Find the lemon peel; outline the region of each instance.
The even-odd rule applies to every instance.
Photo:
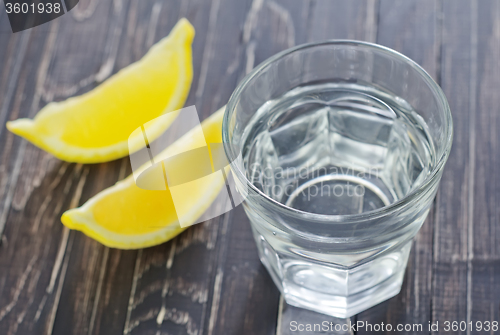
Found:
[[[109,247],[124,249],[134,249],[148,247],[160,244],[169,240],[188,228],[180,226],[177,214],[185,221],[195,222],[205,211],[216,198],[224,184],[218,179],[214,179],[212,183],[203,183],[203,189],[191,189],[186,196],[190,203],[181,207],[175,207],[169,191],[156,191],[140,189],[135,183],[132,174],[128,177],[93,197],[80,207],[66,211],[61,218],[62,223],[69,228],[81,231],[88,236]],[[201,123],[207,143],[218,143],[222,142],[221,128],[224,111],[224,106]],[[168,156],[169,151],[177,150],[181,147],[185,150],[190,150],[193,145],[191,140],[192,132],[188,132],[157,156]]]
[[[23,119],[7,122],[8,130],[26,139],[42,149],[65,161],[83,163],[95,163],[104,162],[128,156],[130,142],[133,150],[139,149],[142,138],[132,139],[129,143],[129,136],[133,130],[145,123],[165,113],[170,117],[160,118],[161,122],[152,123],[149,133],[159,135],[168,128],[177,115],[176,110],[182,108],[188,95],[192,80],[192,51],[191,46],[195,31],[187,19],[181,19],[174,27],[169,35],[151,47],[142,59],[124,68],[97,87],[82,95],[59,102],[51,102],[41,109],[34,119]]]

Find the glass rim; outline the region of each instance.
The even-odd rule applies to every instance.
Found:
[[[443,128],[445,132],[444,145],[436,164],[419,186],[400,199],[386,206],[373,210],[356,214],[339,215],[321,214],[303,211],[288,206],[271,198],[252,184],[237,165],[231,164],[232,169],[240,180],[250,189],[260,195],[265,202],[278,209],[302,218],[306,216],[310,219],[321,221],[333,221],[337,222],[356,221],[376,218],[393,213],[414,203],[428,189],[444,166],[451,150],[453,135],[453,124],[451,112],[446,96],[440,87],[428,73],[417,63],[405,55],[387,47],[377,44],[368,42],[344,39],[333,39],[316,42],[302,44],[282,51],[272,56],[261,63],[245,76],[231,95],[225,109],[222,126],[222,139],[224,150],[229,162],[235,161],[239,154],[234,152],[229,139],[228,126],[230,117],[234,112],[235,105],[238,101],[242,91],[257,75],[277,61],[292,53],[306,49],[331,45],[360,46],[366,47],[399,59],[409,65],[419,73],[438,101],[441,113],[444,113],[444,117],[447,122]]]

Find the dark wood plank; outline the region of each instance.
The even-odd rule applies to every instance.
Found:
[[[317,0],[312,3],[312,8],[310,14],[310,26],[308,30],[308,42],[331,39],[348,39],[375,42],[377,28],[378,2],[375,0],[356,0],[352,1],[336,0]]]
[[[52,314],[51,307],[57,299],[57,289],[60,282],[61,269],[64,265],[64,253],[69,236],[60,225],[55,225],[63,207],[67,206],[77,190],[78,179],[86,176],[86,170],[60,162],[39,151],[25,141],[15,137],[6,130],[3,122],[1,135],[2,145],[2,177],[0,197],[0,227],[6,222],[0,254],[0,333],[28,333],[32,331],[41,334],[51,327]],[[44,102],[41,96],[41,92],[48,70],[48,62],[52,54],[58,29],[58,22],[54,21],[47,25],[41,26],[19,34],[11,55],[14,60],[4,63],[20,68],[17,76],[13,70],[6,86],[14,87],[12,99],[7,95],[3,101],[2,113],[8,113],[6,119],[14,119],[18,117],[32,117]],[[22,197],[27,201],[15,203],[12,207],[12,200],[23,193],[29,195]],[[19,179],[25,180],[24,188],[16,184]],[[38,189],[38,195],[32,196],[34,189]],[[53,194],[60,194],[59,198]]]
[[[129,299],[129,294],[132,284],[132,275],[131,266],[137,258],[137,251],[125,251],[114,249],[105,249],[104,254],[99,273],[99,278],[96,295],[92,309],[91,317],[89,321],[89,334],[122,334],[126,318]]]
[[[279,298],[279,292],[272,281],[266,270],[260,263],[248,219],[241,206],[231,212],[231,214],[223,225],[220,254],[214,286],[211,313],[208,322],[207,334],[276,334],[276,321]]]
[[[91,334],[105,329],[110,334],[122,333],[127,311],[128,295],[130,291],[136,255],[136,251],[112,251],[78,232],[72,232],[74,236],[73,249],[66,255],[70,259],[66,275],[66,280],[61,289],[60,302],[53,328],[53,334]],[[118,56],[131,55],[130,51],[120,47],[123,41],[129,41],[128,34],[133,27],[129,20],[131,15],[128,2],[104,2],[79,5],[72,11],[68,21],[75,28],[61,36],[59,47],[51,72],[54,77],[49,86],[55,98],[82,93],[94,87],[100,82],[121,68],[116,66]],[[80,201],[77,205],[81,205],[91,197],[120,180],[130,173],[128,158],[110,163],[90,166],[89,174]],[[71,72],[71,64],[60,59],[82,60],[81,66]],[[141,36],[141,51],[145,52],[147,36]],[[92,36],[99,30],[104,31],[94,42]],[[140,58],[144,53],[135,55],[129,59],[129,63]],[[117,266],[123,271],[118,276],[115,272]],[[148,24],[149,20],[145,19],[141,20],[143,26]],[[92,57],[84,56],[90,52],[95,54]],[[69,48],[64,48],[64,44],[71,44]],[[58,72],[67,74],[59,77]],[[136,31],[147,31],[147,29],[137,29]],[[73,39],[80,42],[72,44]],[[102,324],[104,320],[111,322]],[[115,297],[110,299],[112,293]]]
[[[42,78],[46,75],[47,71],[45,67],[37,67],[46,62],[53,44],[53,35],[44,33],[40,29],[36,28],[13,36],[12,32],[4,32],[0,33],[3,42],[6,47],[2,51],[2,57],[5,57],[2,68],[1,83],[2,94],[0,108],[0,141],[4,144],[0,148],[1,159],[0,172],[0,235],[2,235],[11,203],[16,183],[18,179],[21,160],[26,144],[5,129],[6,121],[20,117],[25,117],[33,114],[33,105],[37,105],[40,98],[39,92],[35,92],[33,82],[37,77]],[[40,50],[44,50],[45,59],[40,59]],[[23,92],[31,98],[23,101]],[[38,54],[36,58],[32,52],[38,47]],[[3,23],[7,22],[5,17]],[[5,29],[4,23],[1,27]]]
[[[231,213],[231,218],[228,225],[222,228],[220,244],[220,253],[214,287],[211,312],[207,327],[207,334],[276,334],[276,318],[278,309],[279,293],[259,259],[248,219],[240,206]],[[241,39],[236,50],[235,58],[230,69],[221,64],[223,69],[231,77],[219,89],[217,93],[227,99],[239,80],[255,66],[274,54],[306,40],[310,3],[303,1],[252,1],[250,8],[241,21],[240,30]]]
[[[441,65],[441,85],[448,99],[454,120],[454,141],[451,153],[444,172],[437,198],[437,212],[434,233],[434,261],[432,291],[432,322],[438,322],[442,325],[446,321],[469,321],[468,305],[471,283],[469,274],[470,246],[472,238],[469,231],[473,225],[471,207],[474,164],[474,150],[469,149],[474,141],[476,86],[474,69],[476,57],[477,19],[476,2],[466,1],[443,1],[443,37]]]
[[[477,53],[476,64],[473,70],[478,74],[473,79],[477,85],[477,98],[473,107],[475,120],[474,143],[474,174],[472,204],[470,214],[473,218],[472,246],[468,247],[472,252],[469,273],[471,282],[469,294],[468,309],[468,317],[472,322],[492,320],[500,321],[500,230],[498,225],[500,221],[500,210],[498,205],[500,201],[500,179],[498,175],[500,144],[500,119],[498,107],[500,103],[500,97],[497,89],[500,85],[500,3],[496,1],[477,1],[477,40],[472,41],[477,44]]]
[[[159,320],[159,312],[164,314],[166,328],[174,324],[182,331],[197,325],[193,323],[187,326],[178,320],[178,316],[169,314],[168,306],[162,307],[168,296],[180,291],[183,296],[188,314],[192,304],[195,310],[200,302],[191,300],[185,293],[198,286],[198,282],[183,282],[176,286],[171,281],[169,271],[166,267],[168,251],[175,250],[176,242],[139,252],[129,251],[109,250],[77,232],[68,270],[67,279],[61,294],[61,307],[58,312],[53,334],[88,334],[117,334],[140,331],[147,332],[149,326],[156,333],[158,326],[156,322],[149,324],[143,314],[154,315],[154,320]],[[180,17],[187,16],[195,26],[197,34],[193,47],[193,54],[195,71],[194,86],[197,80],[196,64],[201,64],[202,50],[206,20],[201,16],[190,17],[192,13],[203,12],[202,3],[193,1],[188,4],[170,3],[162,3],[151,1],[141,1],[122,4],[120,10],[127,9],[125,24],[119,29],[123,30],[119,47],[114,54],[117,55],[115,71],[142,57],[152,44],[167,35]],[[108,186],[108,181],[117,177],[117,170],[109,167],[102,169],[101,178],[110,177],[105,182],[89,181],[89,189],[82,197],[82,203],[99,191]],[[131,172],[127,158],[121,164],[126,173],[119,173],[118,180]],[[170,286],[169,292],[162,290],[158,291],[158,282]],[[109,43],[113,45],[120,36],[109,34]],[[188,234],[186,239],[194,243],[201,241]],[[111,61],[108,57],[102,63],[101,69]],[[198,290],[201,302],[205,298],[202,291]],[[172,307],[182,307],[174,300]],[[155,271],[149,271],[155,266],[160,267]],[[135,293],[141,294],[138,302]],[[202,273],[197,280],[204,279]],[[191,261],[194,267],[198,261]],[[120,273],[116,272],[117,267],[121,269]],[[129,296],[132,291],[132,300]]]
[[[45,25],[12,35],[4,13],[0,11],[0,188],[0,333],[5,334],[218,334],[291,334],[290,322],[346,322],[279,303],[278,292],[258,259],[248,221],[241,208],[223,216],[191,228],[174,240],[159,246],[138,251],[123,251],[105,248],[82,234],[65,229],[60,223],[60,215],[67,208],[79,205],[101,190],[130,173],[127,159],[99,165],[86,166],[63,163],[6,131],[5,120],[34,116],[45,103],[87,91],[121,68],[140,58],[154,42],[167,34],[179,17],[187,16],[198,31],[193,45],[194,79],[187,105],[195,104],[203,119],[225,103],[241,78],[253,67],[275,53],[296,44],[330,38],[343,38],[375,41],[400,51],[422,64],[441,84],[449,100],[454,117],[455,141],[434,208],[415,241],[402,291],[398,296],[353,318],[374,323],[422,323],[439,321],[441,329],[445,320],[472,321],[499,320],[500,268],[498,240],[500,186],[497,174],[499,138],[498,93],[500,70],[500,4],[496,1],[396,1],[258,0],[238,2],[228,0],[152,1],[82,1],[71,13]]]
[[[311,2],[309,8],[307,27],[307,36],[305,41],[298,41],[298,44],[306,42],[310,42],[329,39],[353,39],[374,42],[377,29],[377,14],[378,2],[370,0],[342,1],[325,1],[321,0]],[[301,324],[317,323],[321,324],[324,321],[332,322],[339,325],[348,324],[349,321],[356,322],[354,317],[347,320],[336,319],[328,316],[297,308],[287,305],[284,300],[280,305],[277,335],[294,334],[300,333],[295,331],[290,322],[294,321]],[[323,330],[315,332],[302,332],[305,334],[318,334],[323,333]],[[351,330],[340,333],[352,334]]]
[[[176,251],[171,269],[162,275],[175,282],[175,277],[187,272],[197,279],[186,286],[207,287],[206,298],[198,308],[192,301],[188,303],[173,290],[169,286],[168,299],[164,302],[156,300],[148,305],[134,307],[134,311],[144,307],[136,323],[132,312],[128,330],[143,333],[172,329],[211,334],[254,333],[258,334],[274,332],[276,327],[275,319],[278,301],[277,291],[259,261],[246,217],[240,215],[242,219],[231,220],[232,224],[228,226],[229,217],[221,218],[222,225],[210,226],[214,222],[206,223],[204,229],[195,226],[188,231],[217,239],[217,247],[200,247],[191,246],[178,256]],[[195,99],[198,110],[204,115],[213,111],[226,101],[240,78],[258,62],[293,44],[293,26],[290,27],[290,15],[277,3],[267,3],[256,1],[242,8],[240,4],[216,1],[211,5],[206,45],[201,63],[199,84],[195,92]],[[269,36],[262,33],[259,15],[267,15],[277,20],[283,32],[278,31],[278,39],[271,44],[265,39]],[[178,250],[177,242],[172,242],[171,249],[166,249],[165,256],[174,257],[173,250]],[[141,276],[135,289],[146,287]],[[177,325],[179,316],[185,316],[186,323]],[[234,267],[242,267],[249,274],[243,275]],[[234,293],[230,296],[222,295],[227,289]],[[234,312],[244,318],[233,318]],[[200,267],[199,263],[207,263],[207,267]],[[237,29],[227,29],[228,26],[240,27]],[[141,264],[136,276],[142,273]],[[268,52],[263,57],[259,52]],[[223,17],[225,21],[219,21],[218,17]],[[202,322],[196,327],[198,318]],[[264,49],[270,47],[279,48],[268,50]],[[162,289],[162,295],[168,294]],[[156,306],[152,313],[151,306]]]
[[[80,198],[88,179],[94,186],[94,193],[115,182],[122,162],[91,166],[71,165],[59,161],[21,139],[15,158],[10,160],[16,164],[12,171],[21,176],[11,196],[12,204],[4,203],[8,211],[7,227],[4,240],[4,249],[0,254],[9,270],[2,273],[0,307],[3,313],[0,328],[11,334],[52,334],[64,282],[69,264],[69,252],[74,245],[75,235],[61,225],[60,216],[66,208],[80,204]],[[33,28],[23,69],[32,71],[32,75],[23,79],[26,83],[18,86],[19,91],[16,95],[23,103],[13,108],[10,119],[22,116],[33,117],[46,102],[65,98],[73,94],[84,92],[111,73],[109,59],[116,58],[116,50],[108,40],[114,38],[105,35],[101,38],[95,38],[95,32],[85,36],[85,25],[101,31],[112,31],[120,16],[111,14],[113,3],[92,4],[83,0],[81,5],[70,13],[50,23],[52,30]],[[85,24],[86,18],[101,17],[101,26],[90,18]],[[90,48],[87,42],[92,40],[97,48]],[[105,177],[98,180],[99,170]],[[95,254],[104,251],[96,247]],[[80,25],[79,30],[70,28]],[[97,75],[88,77],[93,73]]]
[[[0,254],[1,278],[2,290],[0,296],[0,332],[6,334],[50,334],[55,314],[54,306],[58,303],[61,285],[64,280],[64,274],[67,267],[68,258],[64,256],[67,249],[71,247],[73,239],[68,230],[63,228],[58,222],[62,209],[77,201],[89,169],[78,166],[69,166],[65,163],[59,163],[58,166],[48,169],[47,177],[41,182],[40,188],[43,192],[33,191],[34,196],[30,196],[23,211],[10,211],[8,219],[8,224],[5,231],[7,242],[3,244]],[[61,197],[55,197],[47,196],[47,191],[51,194],[61,194]]]
[[[441,7],[439,2],[433,0],[425,1],[403,1],[381,0],[379,10],[379,21],[377,33],[377,43],[389,47],[406,55],[424,67],[428,73],[436,79],[438,78],[441,35],[441,26],[439,20],[441,13]],[[414,240],[406,271],[404,282],[400,294],[387,301],[359,314],[356,320],[372,324],[391,324],[394,328],[398,324],[411,324],[415,323],[427,325],[431,317],[432,281],[432,254],[433,244],[434,218],[437,209],[435,203],[424,224]],[[367,329],[359,329],[357,333],[361,334],[370,333]],[[415,329],[414,331],[405,332],[405,334],[417,334],[422,333]]]
[[[172,333],[203,334],[210,333],[211,314],[216,303],[214,295],[219,293],[216,288],[217,281],[216,270],[225,242],[223,226],[227,224],[229,216],[223,216],[192,227],[171,242],[141,251],[137,259],[128,314],[125,326],[125,333],[134,334],[157,334]],[[201,118],[205,118],[226,102],[238,79],[239,71],[239,58],[238,47],[241,41],[241,26],[251,4],[220,0],[210,2],[202,1],[194,2],[182,10],[199,20],[199,26],[195,25],[197,33],[193,50],[195,69],[195,77],[187,105],[195,104]],[[226,20],[220,21],[221,16]]]
[[[123,251],[113,253],[115,259],[110,259],[110,250],[79,232],[71,231],[72,237],[72,248],[64,255],[68,260],[68,266],[65,273],[65,281],[61,288],[59,303],[55,317],[52,334],[91,334],[95,327],[98,313],[103,317],[99,304],[102,303],[112,310],[114,306],[110,304],[108,294],[116,293],[114,304],[122,303],[115,318],[122,323],[115,324],[117,334],[123,326],[126,314],[125,307],[127,303],[132,281],[133,266],[135,259],[136,251]],[[122,160],[109,163],[89,166],[89,172],[79,201],[75,206],[82,204],[85,200],[124,177],[128,161]],[[123,271],[117,276],[115,267],[120,267]],[[112,286],[105,279],[115,279]],[[125,290],[118,293],[115,291],[118,287]],[[55,222],[60,225],[60,220]]]
[[[13,35],[6,12],[2,8],[0,16],[0,60],[3,68],[0,77],[0,122],[0,147],[0,237],[2,235],[13,198],[15,189],[19,176],[20,167],[26,147],[26,142],[8,132],[5,126],[6,121],[22,117],[34,116],[41,101],[42,87],[41,83],[45,80],[48,70],[47,66],[57,34],[57,23],[48,23]],[[5,241],[5,235],[0,241]]]
[[[242,32],[244,28],[245,20],[247,14],[251,6],[250,0],[246,0],[238,3],[230,2],[226,0],[213,0],[209,11],[205,15],[209,14],[209,21],[205,47],[203,51],[198,83],[197,87],[193,87],[192,94],[194,94],[194,102],[200,115],[204,118],[225,104],[236,85],[241,74],[241,68],[245,66],[242,43],[246,39]]]

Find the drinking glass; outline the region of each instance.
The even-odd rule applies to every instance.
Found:
[[[248,74],[237,87],[227,105],[222,128],[224,147],[238,191],[246,196],[243,206],[250,221],[259,256],[288,304],[337,317],[350,317],[399,293],[413,239],[425,220],[434,197],[452,144],[452,121],[449,106],[441,89],[419,65],[400,53],[379,45],[355,41],[334,40],[301,45],[284,51],[265,61]]]

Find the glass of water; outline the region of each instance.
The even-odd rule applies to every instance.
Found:
[[[243,206],[250,220],[260,258],[284,297],[289,304],[337,317],[350,317],[399,293],[413,239],[426,218],[437,189],[452,143],[452,121],[449,106],[441,89],[421,67],[400,53],[378,45],[354,41],[327,41],[298,46],[275,55],[260,65],[245,77],[231,97],[224,116],[223,135],[224,148],[238,189],[246,196]]]

